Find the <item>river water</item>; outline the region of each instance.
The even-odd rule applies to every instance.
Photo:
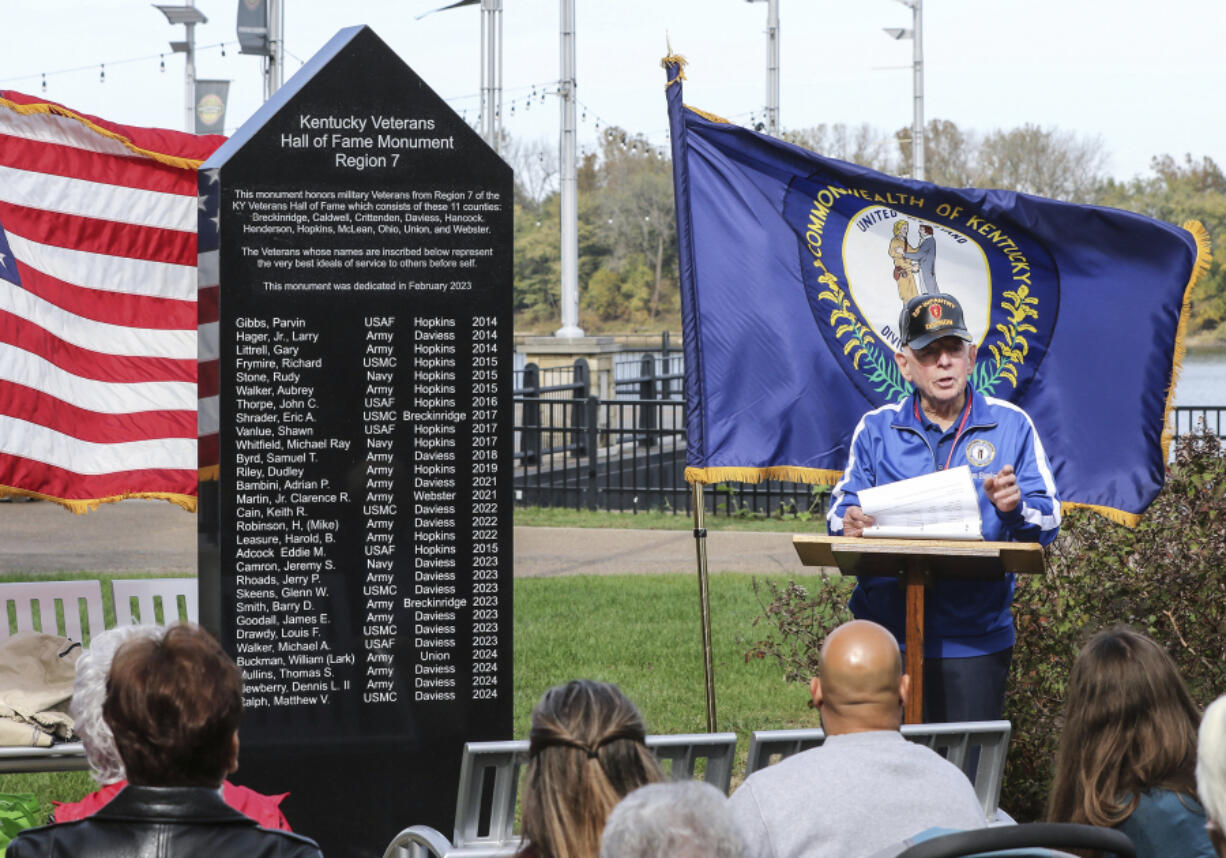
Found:
[[[1175,406],[1226,406],[1226,349],[1198,349],[1188,351],[1185,356],[1175,394]]]

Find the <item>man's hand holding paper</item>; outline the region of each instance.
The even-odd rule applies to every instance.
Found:
[[[878,486],[866,488],[859,492],[860,515],[871,517],[875,523],[862,528],[864,537],[954,539],[982,540],[982,527],[976,490],[967,465]]]

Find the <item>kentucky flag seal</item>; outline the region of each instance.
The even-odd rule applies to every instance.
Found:
[[[833,484],[847,462],[849,438],[862,413],[910,393],[894,362],[901,305],[914,294],[945,292],[958,297],[980,354],[970,382],[980,391],[1022,406],[1033,419],[1047,450],[1063,505],[1092,507],[1116,521],[1133,525],[1163,485],[1169,439],[1167,420],[1181,349],[1186,303],[1196,279],[1210,261],[1208,235],[1198,222],[1181,228],[1125,211],[1065,203],[1008,191],[948,188],[892,176],[824,157],[682,104],[683,59],[671,55],[664,61],[671,126],[687,383],[687,480],[698,483],[771,479]]]

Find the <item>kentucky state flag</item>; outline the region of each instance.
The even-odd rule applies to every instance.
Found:
[[[1166,428],[1189,291],[1210,260],[1207,235],[1198,222],[1180,228],[1125,211],[1064,203],[1007,191],[947,188],[891,176],[818,155],[683,105],[680,57],[664,60],[671,123],[687,380],[687,480],[700,483],[775,479],[833,484],[847,463],[850,436],[862,413],[910,393],[894,362],[899,314],[905,300],[918,292],[946,292],[958,297],[980,351],[971,382],[985,394],[1013,401],[1032,416],[1049,456],[1063,506],[1089,506],[1120,522],[1134,525],[1163,484],[1169,437]]]

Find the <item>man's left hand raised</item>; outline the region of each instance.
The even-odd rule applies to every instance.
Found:
[[[983,485],[986,496],[1001,513],[1009,513],[1017,507],[1021,499],[1021,493],[1012,465],[1005,465],[997,474],[984,480]]]

